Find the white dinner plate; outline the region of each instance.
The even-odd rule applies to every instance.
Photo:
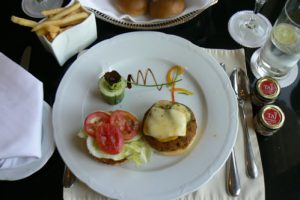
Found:
[[[43,106],[43,114],[42,135],[42,156],[41,158],[22,166],[16,168],[10,169],[0,169],[0,180],[11,180],[9,181],[19,180],[27,177],[33,174],[42,168],[47,162],[52,155],[55,149],[54,137],[53,136],[52,115],[52,111],[50,106],[44,101]]]
[[[79,179],[97,192],[109,197],[119,199],[147,199],[164,200],[176,198],[195,190],[205,183],[221,168],[228,157],[236,140],[238,120],[237,113],[237,102],[231,86],[230,80],[214,58],[195,45],[182,38],[157,32],[133,32],[120,35],[97,44],[78,57],[65,74],[58,88],[53,110],[54,136],[58,150],[66,163]],[[98,91],[98,78],[105,72],[114,69],[127,79],[127,74],[137,75],[138,70],[144,71],[150,67],[159,83],[166,82],[166,74],[169,68],[174,65],[182,65],[186,71],[181,82],[176,83],[178,87],[183,87],[195,93],[191,95],[175,94],[176,101],[185,104],[193,110],[198,125],[196,142],[189,153],[179,156],[163,156],[154,153],[149,163],[138,168],[131,163],[119,166],[110,166],[102,164],[90,156],[86,150],[85,141],[76,135],[81,128],[86,115],[96,110],[109,111],[119,109],[124,109],[134,113],[141,121],[147,109],[155,102],[162,99],[171,100],[171,94],[169,89],[165,87],[160,91],[155,88],[134,86],[130,89],[126,89],[125,99],[119,104],[112,106],[104,102]],[[152,78],[148,77],[147,84],[153,84]]]

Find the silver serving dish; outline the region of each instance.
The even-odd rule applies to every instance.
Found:
[[[86,8],[88,9],[95,14],[96,17],[100,19],[115,25],[126,28],[144,30],[149,30],[166,28],[178,25],[186,22],[192,19],[197,16],[204,11],[204,10],[218,2],[218,0],[214,0],[209,4],[199,10],[194,11],[178,17],[167,20],[159,21],[151,23],[147,23],[139,22],[140,23],[129,21],[121,20],[114,18],[95,9],[91,8]]]

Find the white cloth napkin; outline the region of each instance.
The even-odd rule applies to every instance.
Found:
[[[42,117],[43,95],[43,86],[41,82],[17,64],[0,52],[0,125],[0,170],[6,168],[15,168],[30,162],[41,157],[41,139]]]
[[[142,16],[134,17],[121,13],[118,11],[113,3],[115,1],[109,0],[101,0],[97,1],[93,0],[77,0],[83,5],[92,8],[113,18],[116,19],[124,21],[129,21],[141,23],[141,22],[146,23],[151,23],[156,22],[165,21],[165,19],[152,19],[147,16]],[[217,2],[217,0],[186,0],[186,7],[185,11],[178,16],[175,17],[179,17],[187,14],[188,13],[198,10],[203,10],[207,8]]]
[[[226,173],[226,167],[225,163],[218,173],[216,173],[212,179],[207,183],[203,185],[196,191],[178,199],[181,200],[254,200],[261,200],[265,199],[265,191],[264,178],[258,143],[253,127],[252,109],[251,105],[248,101],[246,104],[246,110],[250,137],[255,157],[259,175],[256,179],[251,179],[246,176],[244,149],[243,135],[241,123],[239,125],[238,136],[234,147],[238,169],[240,177],[241,189],[241,194],[237,197],[229,196],[226,191],[225,179]],[[235,66],[246,70],[244,49],[232,50],[210,49],[204,49],[213,56],[220,62],[223,62],[226,66],[226,70],[229,76]],[[65,200],[108,200],[110,199],[95,192],[83,183],[77,180],[71,188],[64,188],[63,195]]]

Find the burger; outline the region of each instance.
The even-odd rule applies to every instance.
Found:
[[[148,162],[151,156],[151,149],[147,143],[143,141],[140,132],[140,124],[138,120],[131,112],[124,110],[115,110],[110,112],[100,111],[96,111],[88,114],[84,121],[83,127],[77,136],[86,140],[86,146],[89,153],[92,157],[101,162],[110,165],[118,165],[126,162],[129,160],[134,162],[137,166]]]
[[[160,100],[152,105],[146,112],[143,119],[142,126],[142,133],[145,139],[149,145],[159,153],[166,155],[178,155],[183,153],[189,150],[193,143],[195,139],[197,126],[196,121],[194,114],[191,109],[187,106],[181,103],[168,101],[169,100]]]

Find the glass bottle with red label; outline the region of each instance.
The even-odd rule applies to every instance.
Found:
[[[252,103],[257,106],[262,106],[267,104],[271,104],[275,102],[280,93],[280,86],[278,82],[274,79],[270,77],[263,77],[259,79],[258,79],[255,85],[254,91],[252,93],[251,100],[252,98]]]
[[[285,120],[285,116],[283,112],[278,106],[272,105],[265,105],[265,106],[261,108],[257,115],[255,116],[254,121],[254,127],[256,132],[262,135],[266,136],[270,136],[277,132],[283,125]]]

